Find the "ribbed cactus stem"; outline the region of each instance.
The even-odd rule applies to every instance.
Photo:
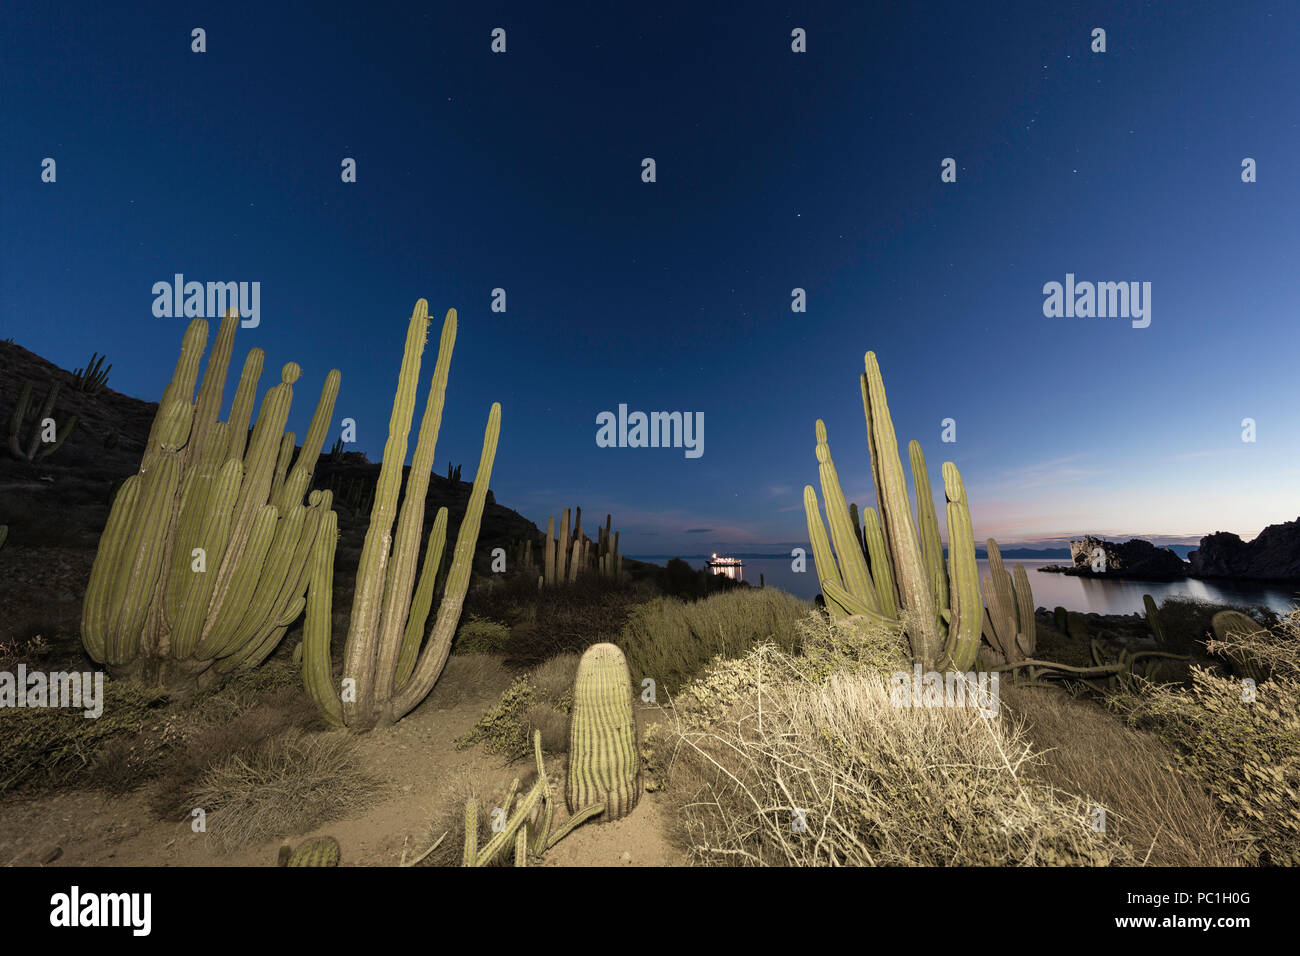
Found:
[[[943,611],[949,610],[949,588],[938,524],[925,457],[919,442],[912,440],[909,444],[909,455],[917,504],[917,529],[923,559],[929,572],[930,590],[941,618]]]
[[[938,615],[929,582],[929,573],[922,555],[911,513],[907,484],[899,456],[897,441],[875,352],[866,352],[863,381],[873,466],[877,479],[877,496],[900,597],[901,608],[906,615],[907,632],[914,659],[924,662],[936,662],[944,649],[938,628]]]
[[[543,578],[546,586],[555,586],[556,560],[556,547],[554,521],[554,517],[548,517],[546,532],[544,543],[543,565],[544,563]]]
[[[877,594],[877,603],[883,616],[892,620],[898,620],[898,610],[896,599],[897,593],[889,560],[888,552],[876,509],[870,507],[863,510],[863,535],[870,568]]]
[[[605,820],[616,820],[631,812],[641,796],[641,777],[635,718],[632,709],[631,684],[627,663],[621,650],[613,644],[601,643],[588,648],[580,660],[574,685],[565,799],[571,814],[597,804],[606,805]]]
[[[828,528],[844,587],[858,600],[874,611],[878,611],[875,586],[867,567],[866,559],[861,547],[859,536],[847,504],[830,451],[824,422],[818,419],[815,428],[817,442],[815,451],[818,463]]]
[[[942,468],[945,489],[947,526],[949,537],[948,569],[945,576],[948,580],[949,606],[948,636],[945,644],[947,665],[958,672],[966,672],[975,664],[979,651],[984,614],[971,520],[963,481],[955,464],[946,461]]]

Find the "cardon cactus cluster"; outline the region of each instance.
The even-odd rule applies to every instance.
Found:
[[[816,424],[816,447],[826,524],[822,519],[816,492],[810,484],[804,488],[803,498],[815,564],[828,610],[835,617],[861,615],[880,624],[902,623],[915,660],[929,667],[966,671],[974,665],[979,651],[984,614],[968,501],[959,471],[951,461],[943,465],[949,547],[945,563],[924,456],[918,442],[910,442],[909,453],[917,499],[917,515],[912,515],[906,479],[875,353],[865,353],[865,371],[860,380],[873,481],[880,512],[866,508],[861,529],[845,498],[829,448],[826,427],[820,419]]]
[[[539,581],[539,586],[552,587],[576,582],[580,573],[596,563],[602,576],[607,576],[603,568],[607,562],[613,574],[621,573],[621,558],[617,557],[616,542],[611,550],[607,540],[610,519],[609,515],[599,544],[583,534],[581,522],[581,506],[574,510],[573,527],[570,531],[570,509],[563,509],[557,532],[557,523],[553,516],[549,518],[543,545],[543,573]],[[598,546],[598,560],[593,559],[592,546]]]
[[[227,422],[218,421],[239,315],[232,309],[222,322],[196,397],[195,390],[209,329],[207,321],[196,318],[187,329],[175,371],[162,396],[138,474],[127,478],[116,494],[91,573],[82,611],[82,641],[93,660],[146,679],[171,683],[207,682],[233,670],[254,667],[269,655],[304,608],[310,558],[331,514],[329,493],[312,492],[304,504],[339,389],[340,372],[328,373],[303,446],[295,459],[295,433],[284,431],[300,369],[292,362],[283,366],[279,383],[266,392],[250,437],[249,429],[264,358],[261,348],[248,352]]]
[[[329,721],[359,731],[396,722],[424,699],[440,676],[448,656],[468,585],[500,431],[501,405],[491,405],[479,463],[433,627],[426,640],[426,625],[432,608],[435,583],[447,535],[447,508],[439,508],[420,562],[420,548],[427,493],[443,411],[450,366],[457,330],[456,310],[446,313],[437,359],[400,510],[398,503],[429,321],[427,300],[419,299],[410,319],[388,434],[357,575],[341,678],[336,683],[331,658],[332,585],[337,519],[333,512],[327,516],[311,561],[311,579],[304,632],[303,675],[306,689]]]
[[[608,642],[589,647],[580,660],[574,685],[569,737],[566,803],[571,813],[597,803],[606,805],[604,820],[616,820],[629,814],[638,802],[642,787],[636,723],[633,711],[631,682],[626,659],[618,647]]]
[[[990,574],[983,579],[984,592],[988,600],[984,625],[984,636],[988,646],[987,652],[993,663],[1000,665],[1013,663],[1034,657],[1036,646],[1035,608],[1030,584],[1024,566],[1016,563],[1011,574],[1007,572],[996,541],[990,537],[986,542]]]
[[[32,462],[40,460],[56,452],[76,427],[78,420],[77,415],[54,417],[54,410],[61,386],[56,382],[51,383],[37,412],[28,440],[23,442],[21,431],[31,403],[33,383],[27,380],[22,387],[18,401],[8,423],[8,446],[10,453],[15,459]]]

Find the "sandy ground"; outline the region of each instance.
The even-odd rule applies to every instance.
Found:
[[[427,701],[396,726],[360,737],[358,752],[367,770],[385,786],[368,811],[329,823],[310,833],[289,835],[294,844],[307,835],[332,834],[341,844],[344,866],[395,866],[401,862],[404,850],[411,859],[428,847],[432,819],[470,785],[483,793],[503,793],[515,776],[528,780],[532,773],[532,758],[507,766],[502,758],[484,754],[478,745],[458,752],[452,742],[470,729],[496,697],[493,689],[455,699],[450,706],[440,706],[438,687]],[[159,821],[149,807],[146,789],[123,797],[91,791],[48,793],[34,798],[10,797],[0,803],[0,866],[141,866],[274,866],[280,840],[257,844],[230,855],[221,854],[205,833],[192,833],[190,821]],[[547,866],[682,866],[684,857],[664,838],[663,813],[657,793],[644,793],[635,811],[625,819],[605,824],[589,821],[567,836],[541,862]],[[563,784],[565,756],[547,758],[547,771],[557,798],[557,823],[564,818]],[[657,710],[637,705],[642,727],[657,717]]]

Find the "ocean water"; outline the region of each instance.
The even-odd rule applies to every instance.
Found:
[[[1168,597],[1179,596],[1219,603],[1263,605],[1284,613],[1300,600],[1300,591],[1296,587],[1276,584],[1258,585],[1188,579],[1168,582],[1091,579],[1052,573],[1038,573],[1036,569],[1047,564],[1063,563],[1062,559],[1046,560],[1005,561],[1008,567],[1021,562],[1028,572],[1036,607],[1052,608],[1059,605],[1074,611],[1104,614],[1144,613],[1143,595],[1149,593],[1158,604]],[[793,572],[790,558],[748,557],[741,555],[742,568],[713,569],[717,572],[758,585],[761,574],[767,586],[780,588],[799,597],[810,599],[821,591],[810,555],[805,573]],[[703,567],[705,558],[687,559],[693,567]],[[981,578],[988,573],[987,561],[980,560]]]

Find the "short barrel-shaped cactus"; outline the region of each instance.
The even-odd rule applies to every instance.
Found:
[[[283,865],[291,867],[338,867],[341,859],[341,849],[337,840],[332,835],[307,839],[288,855],[287,860]],[[285,846],[281,851],[283,859]]]
[[[631,681],[625,656],[618,647],[608,642],[589,647],[580,660],[575,681],[570,722],[568,767],[565,793],[568,810],[573,814],[596,803],[605,803],[604,821],[618,819],[632,812],[640,797],[642,786],[635,717],[633,713]]]

